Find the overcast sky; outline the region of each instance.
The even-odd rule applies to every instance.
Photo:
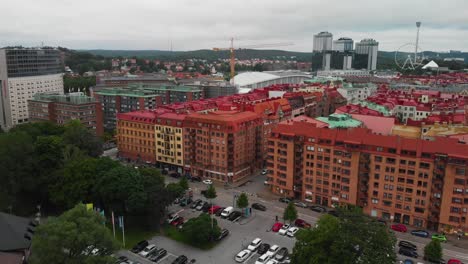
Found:
[[[186,50],[205,49],[229,46],[229,37],[234,36],[236,42],[235,46],[270,43],[291,42],[295,45],[277,48],[287,50],[312,51],[313,35],[321,31],[328,31],[334,34],[334,39],[341,37],[350,37],[357,41],[366,38],[373,38],[380,42],[379,50],[395,50],[404,44],[415,41],[416,30],[415,21],[422,21],[420,37],[420,47],[425,50],[447,51],[451,49],[468,51],[468,0],[269,0],[73,0],[2,0],[0,19],[0,46],[12,45],[35,46],[43,45],[68,47],[75,49],[151,49],[168,50],[172,40],[174,50]]]

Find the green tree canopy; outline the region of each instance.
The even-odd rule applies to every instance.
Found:
[[[94,133],[89,130],[83,125],[81,124],[79,120],[73,120],[65,125],[65,130],[63,135],[63,139],[66,144],[74,145],[83,151],[88,155],[92,157],[97,157],[102,154],[103,150],[102,149],[102,143],[101,139],[97,137]]]
[[[214,188],[213,184],[210,184],[208,187],[208,188],[204,196],[208,199],[213,199],[217,197],[217,195],[215,187]]]
[[[192,245],[204,245],[210,242],[215,238],[220,235],[220,229],[216,219],[210,219],[210,215],[204,213],[199,216],[195,218],[192,218],[186,222],[183,226],[182,231]],[[213,222],[213,229],[212,226],[212,220]]]
[[[110,232],[102,223],[104,219],[95,212],[86,210],[84,205],[80,204],[56,218],[50,217],[46,223],[38,226],[32,240],[32,254],[30,260],[30,264],[43,264],[54,263],[59,264],[104,263],[113,263],[114,261],[109,255],[118,248],[118,244],[113,238]]]
[[[188,181],[186,177],[182,177],[179,182],[179,184],[185,192],[185,190],[188,190],[189,186]]]
[[[287,206],[284,211],[283,217],[284,221],[289,221],[290,223],[296,220],[298,216],[297,210],[293,202],[290,202]]]
[[[370,263],[393,264],[396,260],[396,254],[394,250],[396,239],[393,233],[389,232],[385,226],[366,216],[358,209],[339,209],[340,217],[338,218],[328,215],[324,215],[319,219],[317,228],[300,230],[296,235],[297,240],[293,250],[292,259],[293,263],[315,264],[324,263],[328,264],[341,263],[345,264],[358,263]]]
[[[245,193],[241,193],[238,198],[237,201],[237,207],[241,208],[245,208],[248,207],[249,203],[247,195]]]
[[[443,254],[441,245],[439,240],[431,240],[424,248],[424,259],[432,262],[436,262],[442,259]]]

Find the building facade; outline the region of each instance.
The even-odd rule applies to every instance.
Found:
[[[466,167],[468,163],[468,147],[452,139],[440,138],[433,141],[378,135],[365,128],[357,128],[349,130],[319,128],[314,124],[303,122],[294,122],[280,125],[273,131],[268,144],[269,154],[267,161],[268,175],[271,191],[278,194],[332,207],[345,204],[359,205],[369,215],[398,223],[448,232],[459,230],[467,231],[468,190],[467,185],[468,175]]]
[[[357,69],[366,69],[372,71],[377,69],[378,46],[378,42],[372,39],[364,39],[356,43],[355,47],[354,68]]]
[[[252,112],[231,112],[219,111],[206,114],[200,114],[196,113],[188,115],[185,120],[184,150],[185,156],[185,167],[193,175],[227,183],[232,183],[237,182],[251,175],[255,170],[260,168],[262,160],[262,145],[261,134],[262,118],[258,115]]]
[[[102,111],[99,102],[97,102],[95,98],[89,97],[80,92],[75,93],[65,94],[53,93],[45,93],[35,94],[31,100],[28,100],[29,121],[51,121],[58,124],[63,125],[72,120],[79,120],[86,127],[93,130],[97,135],[102,136],[103,134],[103,120]]]
[[[316,52],[331,51],[332,49],[333,36],[331,33],[327,32],[321,32],[313,36],[313,52]]]
[[[7,130],[18,124],[26,123],[29,119],[28,112],[29,114],[27,101],[37,93],[53,92],[63,94],[63,89],[62,64],[59,50],[53,49],[4,48],[6,49],[0,49],[0,83],[2,88],[0,91],[0,124],[3,130]]]
[[[333,41],[333,49],[334,51],[343,52],[349,52],[353,50],[354,48],[354,43],[353,39],[344,37],[343,38],[339,38],[338,40]]]

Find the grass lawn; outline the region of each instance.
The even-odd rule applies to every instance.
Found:
[[[216,242],[212,242],[200,245],[200,244],[195,245],[191,244],[187,237],[184,236],[184,234],[174,227],[169,225],[167,225],[162,228],[164,234],[168,237],[174,240],[194,247],[205,250],[213,248],[217,243]]]
[[[159,233],[156,231],[149,231],[142,228],[136,227],[126,227],[125,230],[125,249],[130,249],[139,242],[143,240],[147,240],[153,237]],[[123,246],[122,234],[122,230],[116,225],[116,240],[120,242]],[[107,226],[110,230],[112,234],[112,229],[112,225]]]

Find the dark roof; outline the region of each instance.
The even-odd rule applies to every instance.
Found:
[[[10,251],[29,248],[31,241],[25,238],[24,236],[27,232],[31,219],[26,218],[0,212],[0,251]]]

